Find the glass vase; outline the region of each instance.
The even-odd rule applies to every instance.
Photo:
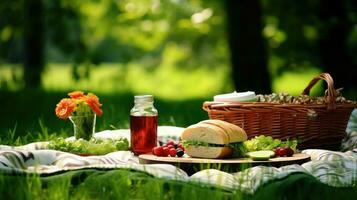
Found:
[[[69,118],[73,125],[74,129],[74,133],[75,139],[79,139],[81,138],[89,141],[95,132],[96,119],[96,115],[94,113],[93,115],[77,116],[70,116]]]

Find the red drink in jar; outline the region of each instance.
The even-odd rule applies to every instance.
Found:
[[[132,152],[136,155],[147,153],[151,151],[153,147],[157,146],[157,119],[158,113],[156,109],[153,104],[154,100],[152,95],[142,95],[134,97],[134,101],[135,105],[130,112],[131,117],[130,120],[131,140],[130,144]]]
[[[156,146],[157,146],[157,116],[131,116],[130,124],[131,132],[131,151],[135,153],[134,154],[138,155],[146,153],[151,152],[152,148]]]

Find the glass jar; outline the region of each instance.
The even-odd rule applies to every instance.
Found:
[[[79,139],[81,138],[86,140],[90,140],[95,132],[96,120],[96,114],[91,114],[93,115],[74,116],[70,116],[69,118],[73,125],[74,129],[74,133],[75,139]]]
[[[130,144],[132,152],[136,155],[144,154],[150,152],[153,147],[157,146],[157,120],[158,112],[154,106],[154,99],[152,95],[141,95],[137,96],[134,96],[134,106],[130,112],[130,120],[131,140]]]

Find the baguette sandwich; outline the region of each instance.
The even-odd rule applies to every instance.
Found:
[[[186,154],[192,157],[207,158],[216,158],[239,157],[243,157],[245,154],[245,149],[242,142],[247,141],[247,135],[243,129],[233,124],[224,121],[218,120],[206,120],[190,126],[186,128],[183,132],[181,136],[185,149]]]

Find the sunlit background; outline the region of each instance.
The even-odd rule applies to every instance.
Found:
[[[57,102],[72,90],[81,90],[94,92],[102,99],[105,113],[98,126],[98,130],[127,127],[129,109],[132,105],[132,95],[146,93],[153,94],[158,101],[156,104],[161,114],[161,124],[185,126],[208,116],[201,108],[203,100],[211,100],[213,95],[240,90],[239,85],[235,87],[230,57],[235,55],[229,47],[227,18],[233,16],[227,14],[227,6],[232,1],[204,0],[62,0],[2,0],[0,4],[0,99],[3,105],[0,109],[1,114],[0,127],[1,132],[16,131],[20,135],[37,132],[68,132],[70,126],[56,118],[53,111]],[[336,58],[341,65],[337,66],[348,77],[356,75],[349,73],[357,66],[357,5],[355,1],[349,0],[341,1],[341,7],[327,4],[317,0],[290,1],[276,0],[260,0],[259,4],[262,26],[260,32],[263,38],[267,55],[266,64],[273,92],[287,92],[297,96],[313,77],[326,70],[333,52],[326,51],[326,41],[331,41],[330,49],[336,49]],[[342,81],[341,75],[337,73],[337,78],[341,80],[336,87],[345,87],[347,97],[356,99],[356,83]],[[321,95],[324,91],[322,83],[312,91],[314,95]],[[249,81],[256,81],[256,76],[245,77]],[[29,61],[28,56],[35,58]],[[342,42],[342,46],[335,46]],[[261,72],[256,70],[257,75]]]

